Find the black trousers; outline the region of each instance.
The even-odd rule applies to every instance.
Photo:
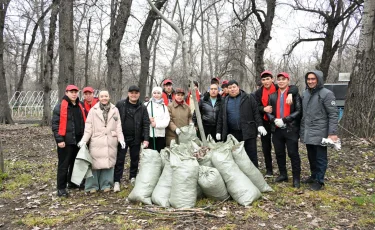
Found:
[[[271,124],[267,121],[263,121],[263,125],[267,132],[267,135],[263,136],[261,136],[262,148],[263,153],[264,157],[265,164],[267,172],[269,171],[271,172],[273,171],[272,160],[272,156],[271,152],[272,148],[271,131]]]
[[[277,162],[279,169],[280,175],[287,175],[286,162],[286,151],[285,146],[286,146],[290,160],[291,160],[292,172],[294,178],[300,178],[301,168],[301,162],[298,150],[298,144],[299,134],[295,132],[289,132],[285,129],[276,128],[275,132],[273,133],[272,140],[274,145],[276,156]]]
[[[308,158],[310,166],[311,176],[312,178],[317,180],[318,182],[323,184],[324,183],[324,179],[328,164],[327,150],[326,146],[315,145],[311,145],[307,144],[306,146],[308,154]]]
[[[63,148],[61,148],[57,147],[58,159],[57,181],[57,189],[66,189],[67,185],[67,183],[72,183],[71,180],[72,173],[75,159],[79,150],[78,146],[76,145],[67,145]]]
[[[165,137],[155,137],[157,138],[150,137],[149,141],[149,145],[148,149],[149,148],[156,150],[160,153],[160,151],[166,147],[166,141]],[[155,142],[155,148],[154,145],[154,140]]]
[[[258,160],[257,151],[256,138],[251,138],[244,141],[244,147],[247,154],[249,158],[252,162],[257,168],[259,167]],[[243,141],[243,137],[242,132],[241,130],[229,130],[229,134],[231,134],[239,141]]]
[[[141,144],[136,144],[134,145],[127,145],[125,149],[122,149],[121,146],[118,146],[118,149],[116,162],[114,172],[114,182],[120,182],[124,170],[125,156],[128,149],[129,147],[130,157],[130,172],[129,179],[137,177],[136,176],[138,171],[139,157]]]

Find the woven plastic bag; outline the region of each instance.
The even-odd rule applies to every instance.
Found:
[[[232,155],[234,160],[238,166],[244,173],[253,183],[261,192],[271,192],[274,190],[268,185],[259,169],[255,167],[251,160],[249,158],[244,148],[244,142],[239,142],[232,147]]]
[[[179,145],[171,149],[170,162],[172,169],[172,182],[171,193],[169,201],[172,207],[177,208],[190,208],[194,207],[197,199],[198,173],[199,169],[199,165],[196,159],[192,155],[191,149],[189,149],[189,145]]]
[[[196,132],[196,130],[194,126],[192,125],[187,125],[189,126],[184,126],[180,128],[181,132],[178,136],[178,143],[180,144],[185,143],[189,143],[191,141],[198,139]]]
[[[198,183],[203,191],[203,192],[206,197],[221,201],[227,199],[229,196],[224,181],[221,176],[219,172],[216,168],[204,166],[200,166],[199,169],[199,174]]]
[[[157,150],[147,149],[142,149],[141,154],[140,168],[136,180],[135,185],[128,197],[129,201],[139,201],[145,204],[152,204],[151,200],[151,196],[156,185],[162,172],[162,161],[160,155]]]
[[[212,162],[215,167],[220,173],[226,185],[228,192],[235,201],[244,206],[250,205],[254,201],[260,198],[261,194],[259,190],[251,181],[240,169],[233,159],[231,152],[231,148],[225,145],[221,148],[216,150],[215,154],[212,155]]]

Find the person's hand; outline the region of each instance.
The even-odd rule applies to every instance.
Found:
[[[188,126],[194,126],[194,123],[192,122],[188,124],[190,125]]]
[[[151,126],[155,128],[156,127],[156,123],[157,122],[153,121],[151,122]]]
[[[277,127],[281,128],[285,126],[285,125],[282,119],[278,118],[277,119],[276,118],[274,122]]]
[[[149,142],[147,141],[143,141],[143,146],[144,148],[148,148],[149,144]]]
[[[124,141],[120,141],[121,149],[125,149],[126,145]]]
[[[60,148],[64,148],[65,146],[65,142],[61,142],[59,143],[58,144],[59,149]]]
[[[259,126],[258,128],[258,132],[263,136],[267,135],[267,131],[266,130],[263,126]]]
[[[338,136],[336,135],[329,135],[328,138],[330,138],[333,142],[337,142],[338,138]]]
[[[175,131],[175,132],[178,136],[181,132],[181,131],[178,127]]]
[[[293,98],[292,94],[288,94],[287,99],[286,97],[286,102],[288,105],[292,105],[293,103]]]
[[[269,106],[264,107],[264,112],[268,113],[272,113],[272,106],[268,105]]]
[[[86,145],[86,142],[85,142],[81,140],[81,141],[76,145],[80,148],[85,145]]]
[[[155,118],[154,120],[154,117],[149,117],[150,121],[150,122],[154,122]]]
[[[218,133],[216,135],[216,140],[219,140],[217,141],[221,140],[221,135],[222,134]]]

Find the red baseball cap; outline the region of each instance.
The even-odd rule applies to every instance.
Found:
[[[86,87],[83,89],[83,93],[88,92],[94,93],[94,89],[91,87]]]
[[[77,86],[73,85],[69,85],[66,87],[66,91],[70,91],[74,90],[79,91],[79,88]]]
[[[260,74],[261,79],[263,76],[264,75],[266,74],[271,76],[272,78],[273,76],[273,75],[271,71],[266,70],[264,71]]]
[[[169,79],[167,79],[163,81],[163,85],[170,84],[168,83],[173,84],[173,82]]]
[[[282,73],[277,74],[277,77],[282,76],[289,79],[290,80],[289,74],[285,72],[280,72]]]
[[[175,91],[176,95],[177,93],[181,93],[185,94],[185,91],[181,88],[177,88]]]

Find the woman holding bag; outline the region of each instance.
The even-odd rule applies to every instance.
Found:
[[[108,91],[104,90],[99,93],[99,103],[95,104],[90,110],[86,121],[84,134],[81,140],[78,144],[80,148],[90,140],[89,150],[92,160],[92,169],[93,177],[86,178],[85,187],[86,192],[94,193],[101,189],[104,192],[109,192],[112,185],[113,185],[114,173],[114,168],[116,161],[118,143],[120,143],[121,147],[125,149],[124,137],[122,131],[121,121],[118,109],[111,103],[109,102],[110,98]]]
[[[149,147],[159,152],[166,147],[165,130],[168,125],[170,121],[170,117],[168,109],[165,105],[162,96],[162,87],[154,87],[152,91],[152,96],[151,100],[145,103],[150,119],[150,142]]]

